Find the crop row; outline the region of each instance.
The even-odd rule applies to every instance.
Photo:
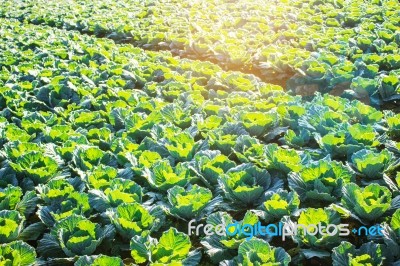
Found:
[[[399,260],[400,214],[399,207],[400,116],[388,111],[382,112],[360,102],[327,95],[317,95],[311,102],[289,94],[278,86],[265,84],[250,75],[224,71],[210,63],[175,59],[167,52],[147,52],[129,45],[116,45],[113,41],[81,35],[77,32],[19,23],[15,20],[1,19],[0,36],[0,114],[0,244],[0,261],[30,265],[36,260],[43,262],[83,265],[107,263],[134,263],[192,265],[210,263],[226,265],[246,265],[250,262],[290,264],[307,263],[314,259],[344,265],[358,262],[385,263]],[[190,219],[209,224],[238,220],[240,224],[274,223],[331,224],[348,223],[353,226],[381,224],[386,234],[372,242],[364,236],[357,240],[364,245],[356,249],[353,236],[341,238],[324,234],[306,235],[301,231],[283,244],[276,238],[258,237],[246,241],[246,235],[226,236],[187,236],[187,224]]]
[[[85,1],[3,1],[2,17],[14,17],[33,24],[45,24],[110,38],[118,42],[126,42],[148,49],[167,49],[178,55],[195,59],[210,60],[224,67],[257,74],[264,80],[283,85],[301,95],[312,95],[316,91],[344,96],[350,99],[359,99],[376,107],[393,108],[392,103],[399,100],[400,83],[399,78],[400,6],[397,0],[355,1],[334,0],[326,1],[313,0],[279,1],[226,1],[222,0],[206,1]]]

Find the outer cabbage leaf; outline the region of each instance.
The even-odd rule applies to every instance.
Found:
[[[237,165],[226,156],[217,152],[205,151],[204,153],[200,153],[195,156],[196,163],[195,167],[199,175],[203,176],[206,181],[210,186],[214,186],[218,184],[218,181],[220,176]]]
[[[139,154],[137,157],[133,157],[130,161],[132,165],[132,169],[136,175],[141,175],[145,169],[146,168],[152,168],[156,162],[157,162],[163,159],[162,158],[159,153],[153,151],[145,150]]]
[[[87,137],[90,143],[101,148],[101,149],[106,150],[110,148],[110,146],[112,139],[112,134],[110,129],[106,128],[99,128],[101,129],[95,128],[91,128],[87,133]]]
[[[309,143],[310,139],[311,139],[311,135],[309,131],[305,129],[300,129],[296,135],[296,132],[290,129],[285,133],[285,136],[281,139],[279,140],[283,142],[283,143],[295,148],[303,147],[304,146]]]
[[[146,168],[145,175],[151,186],[155,189],[160,190],[165,192],[169,189],[176,185],[183,186],[187,184],[190,180],[189,171],[180,163],[174,170],[171,166],[168,160],[161,160],[153,165],[152,171],[147,169]]]
[[[303,158],[295,150],[291,149],[285,149],[280,147],[276,144],[269,144],[265,146],[265,155],[268,160],[267,168],[273,170],[277,170],[287,174],[292,171],[299,171],[303,166]]]
[[[126,135],[133,139],[139,141],[145,138],[146,137],[150,136],[150,131],[152,127],[156,124],[161,123],[162,119],[161,115],[156,113],[157,112],[154,112],[149,115],[147,115],[143,113],[134,113],[126,118],[125,127],[127,131]]]
[[[0,245],[0,264],[9,266],[31,266],[36,265],[36,254],[35,249],[26,243],[22,241],[16,241],[6,244]]]
[[[20,213],[16,211],[2,210],[4,211],[0,211],[0,243],[7,243],[16,240],[22,231],[24,227],[24,224],[25,218],[19,214]]]
[[[265,170],[263,170],[251,164],[243,164],[229,170],[226,174],[222,175],[220,181],[220,185],[227,200],[231,202],[234,208],[238,208],[257,205],[264,199],[265,192],[269,189],[274,190],[282,186],[284,184],[280,180],[271,178],[270,174]]]
[[[396,137],[400,137],[400,114],[396,114],[398,115],[391,116],[387,118],[387,122],[389,127],[389,134],[392,136]]]
[[[11,142],[15,141],[28,142],[31,140],[32,136],[26,132],[27,131],[21,129],[17,126],[14,124],[10,124],[6,126],[5,129],[4,135],[5,139]]]
[[[91,188],[98,189],[105,189],[110,186],[110,181],[118,176],[118,172],[115,168],[108,166],[100,165],[98,166],[94,166],[92,170],[90,172],[86,172],[85,175],[87,179],[87,183]]]
[[[387,169],[392,160],[392,154],[386,149],[379,153],[369,150],[363,149],[352,155],[351,160],[353,166],[361,175],[367,179],[372,180],[377,179],[381,179],[385,170]]]
[[[185,233],[178,232],[174,227],[163,233],[159,240],[153,239],[149,236],[143,237],[136,236],[132,238],[130,244],[131,250],[131,254],[136,263],[144,263],[147,261],[152,263],[152,265],[163,265],[167,264],[172,265],[197,265],[199,262],[201,257],[199,252],[197,250],[190,252],[192,245],[189,238]],[[189,264],[189,260],[192,264]]]
[[[288,179],[289,187],[298,193],[302,201],[319,202],[319,201],[332,202],[339,200],[342,194],[342,185],[354,181],[354,176],[351,170],[346,167],[341,163],[324,159],[307,165],[301,170],[298,172],[291,172]]]
[[[116,159],[114,155],[108,152],[103,152],[100,148],[93,146],[86,146],[82,145],[78,147],[75,147],[73,152],[72,161],[76,167],[84,171],[91,170],[96,166],[101,164],[116,167]]]
[[[197,123],[196,122],[197,127],[200,132],[208,132],[208,131],[216,129],[222,125],[223,121],[224,120],[220,117],[215,115],[211,115],[203,119],[203,117],[198,118]]]
[[[377,266],[386,265],[385,252],[382,245],[371,242],[365,243],[358,249],[352,244],[344,241],[339,246],[334,248],[332,256],[334,266],[362,265],[372,265]]]
[[[192,121],[192,116],[187,114],[190,113],[190,110],[186,110],[181,108],[179,105],[175,104],[170,104],[166,106],[160,111],[164,118],[170,122],[183,129],[189,127]]]
[[[80,127],[83,128],[91,126],[93,127],[100,128],[106,127],[106,120],[107,114],[103,111],[91,111],[83,109],[79,109],[81,110],[76,110],[72,111],[69,117],[74,129],[76,129]]]
[[[222,127],[208,133],[211,148],[213,149],[221,151],[224,155],[228,156],[232,153],[232,149],[236,143],[236,139],[241,135],[248,135],[247,131],[245,130],[243,126],[237,123],[235,124],[226,122]]]
[[[233,261],[224,263],[234,263],[234,265],[244,266],[247,265],[267,265],[286,266],[290,264],[291,258],[287,252],[281,247],[271,247],[269,243],[263,240],[254,238],[240,244],[238,251],[238,255]]]
[[[299,209],[300,201],[298,194],[294,191],[289,192],[285,190],[279,190],[276,192],[267,192],[264,203],[260,207],[263,212],[263,219],[268,222],[272,221],[276,221],[282,218],[282,217],[286,215],[290,215]]]
[[[74,154],[78,148],[82,145],[89,145],[89,142],[85,136],[73,136],[68,135],[68,140],[62,143],[62,146],[58,147],[57,150],[62,158],[67,161],[71,161],[74,157]]]
[[[71,137],[69,136],[79,136],[79,134],[72,129],[69,125],[56,125],[52,127],[48,127],[44,133],[45,138],[44,138],[47,142],[51,142],[59,144],[61,144],[66,141]]]
[[[355,183],[351,183],[343,186],[343,193],[342,202],[343,206],[352,212],[360,218],[369,221],[373,221],[379,218],[389,209],[391,205],[392,197],[391,193],[387,187],[381,186],[377,184],[371,184],[363,188],[358,187]]]
[[[293,129],[298,129],[298,121],[300,117],[306,113],[305,107],[300,105],[300,104],[289,104],[287,105],[278,107],[278,112],[279,114],[282,118],[283,124],[284,126],[288,126]]]
[[[339,244],[341,240],[338,233],[334,234],[328,234],[326,226],[330,224],[339,225],[340,223],[340,215],[335,211],[331,209],[325,208],[326,209],[318,208],[319,209],[312,208],[308,208],[301,212],[297,222],[298,223],[297,232],[295,229],[295,224],[290,221],[288,217],[284,217],[283,222],[291,227],[294,231],[293,240],[298,243],[302,246],[306,246],[315,249],[329,249]],[[314,227],[320,225],[326,227],[322,229],[323,233],[319,232],[313,235],[306,233],[301,225],[308,227],[312,224],[315,233],[316,227]],[[313,231],[310,227],[308,230]]]
[[[14,171],[11,167],[3,167],[5,168],[0,168],[0,189],[6,188],[7,186],[11,185],[17,187],[18,185],[18,181],[16,177],[16,175]]]
[[[364,125],[377,123],[381,122],[384,117],[383,113],[370,106],[363,103],[359,101],[353,101],[349,107],[345,110],[348,115],[352,117],[354,117],[355,120]]]
[[[56,175],[59,169],[59,166],[56,160],[43,154],[39,152],[32,152],[25,154],[20,157],[13,162],[10,162],[10,166],[18,173],[24,174],[32,180],[36,184],[46,183],[48,181]]]
[[[45,234],[43,238],[38,243],[37,251],[44,257],[62,257],[66,255],[70,257],[77,255],[90,255],[94,253],[96,249],[104,239],[113,237],[114,230],[112,225],[108,225],[103,228],[101,228],[99,224],[94,223],[83,217],[74,214],[56,223],[50,233]]]
[[[336,131],[339,125],[347,121],[351,118],[345,113],[337,111],[332,110],[324,104],[323,105],[313,102],[312,101],[307,109],[307,113],[300,118],[299,117],[298,123],[301,128],[307,129],[311,132],[316,133],[322,136],[332,132]],[[318,96],[314,101],[319,101]]]
[[[47,183],[38,185],[36,188],[39,194],[40,199],[44,201],[46,205],[50,205],[54,202],[61,201],[66,198],[70,194],[75,191],[75,189],[73,185],[66,179],[53,179]]]
[[[275,113],[250,112],[249,112],[245,112],[247,113],[243,113],[240,117],[243,124],[245,128],[249,133],[250,135],[255,136],[260,136],[264,135],[270,130],[278,124],[279,120],[278,115]]]
[[[189,161],[194,157],[195,153],[204,148],[204,144],[207,142],[200,142],[202,141],[195,142],[194,138],[190,134],[186,132],[182,132],[174,135],[168,135],[163,144],[173,158],[174,158],[178,161]]]
[[[377,139],[378,134],[371,125],[352,124],[354,125],[347,125],[347,129],[349,134],[348,137],[348,142],[352,144],[364,145],[367,146],[374,147],[380,144],[380,143]]]
[[[111,181],[110,186],[105,189],[104,191],[100,190],[89,190],[89,200],[90,206],[99,212],[104,212],[108,208],[114,208],[118,206],[123,203],[132,203],[136,202],[141,203],[143,194],[141,186],[140,186],[133,181],[117,178]]]
[[[0,211],[3,210],[11,210],[15,209],[23,194],[23,193],[21,188],[16,186],[9,185],[5,188],[0,188]]]
[[[112,223],[115,227],[117,231],[123,238],[130,239],[136,235],[141,235],[147,231],[154,227],[157,221],[157,218],[152,216],[150,212],[138,203],[124,203],[113,209],[108,210],[107,213]]]
[[[213,198],[212,192],[208,189],[195,185],[190,188],[185,190],[183,187],[175,186],[168,190],[169,212],[173,215],[180,218],[185,219],[197,218],[202,216],[207,213],[211,212],[213,208],[216,205],[221,202],[221,197]]]
[[[235,228],[241,227],[246,224],[253,226],[260,222],[257,216],[254,212],[247,211],[244,216],[242,221],[234,221],[232,217],[228,213],[224,212],[218,212],[210,214],[207,218],[206,224],[212,226],[212,234],[203,238],[201,243],[205,248],[206,252],[214,263],[218,263],[225,260],[233,259],[237,254],[237,250],[240,244],[244,242],[249,236],[249,234],[243,234],[241,231],[237,232]],[[226,234],[226,227],[230,224],[229,230],[230,234]],[[222,230],[222,233],[217,231]],[[235,235],[233,233],[236,231]],[[218,228],[222,226],[222,228]],[[221,236],[220,234],[224,234]]]
[[[333,158],[339,158],[341,159],[346,158],[352,154],[358,151],[364,147],[364,145],[358,145],[358,143],[355,144],[350,141],[349,135],[346,131],[342,130],[335,130],[327,134],[322,137],[318,134],[314,134],[314,137],[321,149],[322,149]]]
[[[53,201],[50,205],[44,206],[39,207],[38,215],[42,222],[48,226],[52,226],[58,221],[67,217],[71,216],[72,214],[81,215],[88,215],[91,211],[89,203],[89,198],[86,193],[78,192],[74,191],[69,194],[65,195],[63,199],[59,201]]]
[[[242,135],[237,138],[236,143],[233,149],[233,151],[239,160],[239,161],[243,163],[247,163],[251,162],[262,167],[266,165],[266,162],[264,152],[264,147],[265,145],[260,143],[256,138],[248,136],[249,135]]]
[[[391,228],[395,231],[396,235],[400,238],[400,208],[399,210],[398,208],[392,216],[390,223]]]
[[[377,238],[383,238],[384,243],[385,243],[388,250],[388,254],[387,258],[393,260],[399,260],[400,258],[400,209],[397,209],[392,216],[389,225],[387,223],[383,223],[381,227],[381,234],[382,236]],[[374,237],[369,237],[374,241],[376,237],[372,236]]]

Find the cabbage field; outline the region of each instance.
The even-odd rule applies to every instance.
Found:
[[[281,265],[395,265],[400,266],[400,4],[397,0],[159,0],[52,0],[0,0],[0,266],[55,265],[184,265],[258,266]],[[297,225],[305,226],[283,238],[280,231]],[[234,233],[226,228],[221,235],[217,225],[236,225]],[[335,230],[344,225],[348,229],[345,234]],[[280,230],[266,234],[261,227]]]

